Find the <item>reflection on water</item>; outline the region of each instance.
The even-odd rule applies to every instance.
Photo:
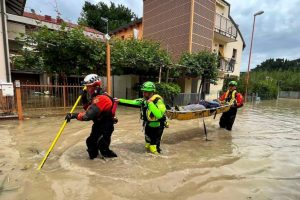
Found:
[[[105,160],[99,159],[89,160],[86,153],[85,140],[90,130],[91,123],[72,121],[67,127],[49,157],[43,169],[39,173],[35,170],[55,136],[62,122],[63,117],[35,119],[30,119],[20,123],[16,121],[8,122],[0,122],[1,132],[3,138],[0,149],[1,183],[0,199],[39,199],[43,196],[47,199],[100,199],[300,199],[300,173],[300,100],[281,100],[279,101],[263,101],[257,104],[249,104],[240,110],[232,131],[230,132],[218,128],[218,120],[206,119],[210,142],[205,141],[201,120],[180,121],[172,120],[170,129],[166,129],[162,142],[163,155],[156,157],[145,152],[143,145],[143,136],[138,118],[138,110],[120,108],[119,113],[119,122],[114,133],[111,148],[119,154],[118,158]]]

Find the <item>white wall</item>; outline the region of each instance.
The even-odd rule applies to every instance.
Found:
[[[217,0],[216,3],[216,12],[221,15],[227,18],[228,18],[229,12],[229,7],[221,0]]]
[[[7,31],[6,33],[7,27],[6,21],[5,6],[5,1],[0,0],[0,5],[0,82],[9,82],[11,78],[10,79],[10,74],[9,72],[9,77],[7,77],[7,67],[9,71],[10,70],[8,52],[8,46]],[[4,13],[2,13],[2,9],[4,9]],[[3,21],[3,17],[5,22],[6,23],[1,22]],[[5,48],[5,43],[7,46],[7,48]],[[5,33],[6,35],[6,40],[5,37]]]
[[[136,98],[136,92],[132,90],[135,84],[139,82],[139,77],[136,75],[122,75],[120,76],[113,76],[112,79],[113,84],[112,88],[113,92],[113,95],[118,98],[123,98],[132,99]]]
[[[0,83],[1,81],[5,82],[7,81],[6,78],[6,72],[5,59],[5,55],[4,50],[5,52],[4,45],[4,41],[2,27],[3,27],[2,20],[2,15],[0,12],[0,30],[1,28],[0,33]]]
[[[239,33],[236,39],[237,39],[237,41],[229,43],[226,44],[224,54],[225,54],[224,56],[228,58],[231,58],[233,49],[237,49],[236,62],[234,72],[230,75],[240,76],[240,71],[242,60],[243,42]]]
[[[139,82],[139,76],[135,75],[122,75],[120,76],[111,76],[112,95],[113,97],[122,98],[132,99],[136,98],[136,94],[135,93],[132,89],[133,88],[135,84]],[[107,81],[106,77],[102,77],[101,79],[103,83],[103,87],[106,88],[107,86]]]
[[[8,39],[11,40],[15,40],[16,37],[20,37],[20,33],[26,34],[25,33],[25,25],[23,24],[13,22],[9,21],[8,21],[7,25],[8,29],[7,28],[8,35]]]

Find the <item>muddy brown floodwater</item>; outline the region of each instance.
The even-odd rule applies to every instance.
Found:
[[[91,122],[72,121],[66,127],[44,166],[39,172],[36,169],[56,135],[63,121],[63,116],[56,117],[28,119],[22,122],[14,121],[0,121],[0,199],[34,200],[91,199],[114,199],[118,200],[133,199],[170,199],[174,200],[219,199],[238,199],[273,200],[300,199],[300,100],[280,100],[278,101],[264,101],[254,104],[249,104],[240,109],[232,131],[230,132],[218,128],[219,115],[216,120],[210,118],[206,119],[209,141],[205,141],[202,125],[202,121],[196,120],[182,121],[170,120],[170,128],[166,129],[162,141],[163,156],[153,156],[145,151],[138,110],[132,108],[128,109],[120,108],[118,112],[119,122],[116,126],[112,139],[111,148],[118,154],[119,158],[103,160],[99,158],[89,161],[85,145],[85,139],[90,132]]]

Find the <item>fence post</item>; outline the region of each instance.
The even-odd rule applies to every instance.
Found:
[[[17,104],[18,118],[19,120],[23,120],[24,119],[23,115],[22,106],[21,94],[20,85],[20,81],[18,80],[15,81],[16,92]]]
[[[64,111],[65,113],[66,105],[66,87],[64,84],[63,89],[63,101],[64,107]]]

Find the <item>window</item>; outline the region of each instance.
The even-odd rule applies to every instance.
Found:
[[[237,49],[233,49],[232,58],[232,59],[236,59],[237,53]]]

